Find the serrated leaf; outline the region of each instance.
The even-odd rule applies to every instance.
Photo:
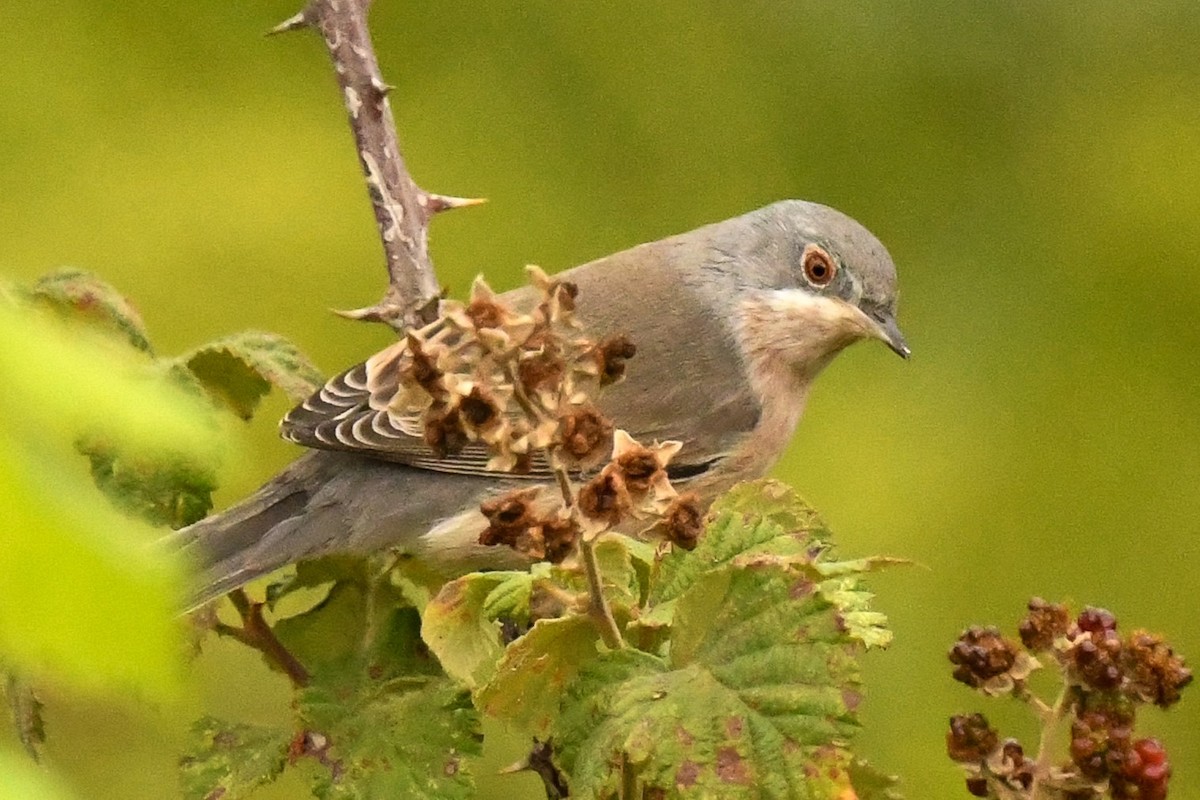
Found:
[[[654,576],[650,595],[653,606],[677,598],[703,575],[735,560],[771,555],[810,556],[823,550],[829,534],[817,514],[788,487],[778,482],[767,480],[740,484],[713,503],[705,531],[693,552],[674,550],[663,557]]]
[[[62,269],[40,278],[29,291],[27,297],[35,304],[50,308],[65,317],[86,323],[99,330],[115,335],[139,350],[149,354],[152,350],[143,321],[131,302],[113,287],[93,274],[77,269]]]
[[[854,791],[856,800],[903,800],[903,795],[899,790],[899,777],[892,775],[888,775],[879,771],[862,759],[851,759],[846,768]]]
[[[766,563],[727,567],[703,574],[678,600],[668,660],[629,650],[602,654],[582,670],[569,689],[560,722],[552,729],[577,797],[598,797],[615,788],[613,764],[625,759],[644,786],[672,790],[682,797],[734,796],[732,790],[754,791],[761,797],[814,798],[805,769],[819,748],[847,736],[854,730],[858,680],[854,639],[843,630],[837,608],[821,594],[810,571],[785,565]]]
[[[260,401],[274,385],[295,401],[304,400],[323,383],[319,371],[291,342],[276,334],[251,331],[230,336],[202,346],[178,358],[175,363],[189,370],[212,396],[227,405],[236,415],[249,420]]]
[[[472,573],[445,584],[426,607],[423,615],[421,635],[447,672],[472,690],[487,682],[495,669],[496,663],[504,649],[498,617],[503,613],[522,613],[527,619],[533,578],[526,572]]]
[[[102,436],[82,436],[76,445],[79,452],[88,457],[93,481],[117,507],[154,525],[181,528],[204,518],[212,508],[212,493],[217,489],[216,460],[203,461],[182,453],[159,453],[147,456],[122,451]]]
[[[581,668],[599,655],[599,637],[594,623],[589,617],[575,615],[554,619],[538,620],[527,633],[508,645],[491,678],[476,694],[476,704],[484,713],[521,727],[538,736],[544,736],[557,719],[564,690],[573,681]]]
[[[305,690],[298,699],[298,709],[304,729],[319,733],[326,745],[312,790],[319,800],[382,800],[386,798],[473,798],[475,786],[464,758],[481,752],[477,717],[466,694],[444,679],[434,679],[410,691],[396,691],[386,684],[351,694],[318,686]]]
[[[277,728],[243,724],[233,724],[211,717],[204,717],[193,724],[191,734],[193,745],[180,760],[180,776],[182,793],[185,800],[238,800],[249,796],[254,789],[274,781],[282,772],[286,764],[291,732]]]
[[[277,622],[272,628],[279,639],[313,675],[316,682],[354,692],[363,681],[379,682],[407,676],[425,678],[442,675],[441,668],[419,638],[420,620],[418,613],[404,602],[397,589],[383,580],[363,585],[350,579],[334,582],[325,598],[308,610]]]

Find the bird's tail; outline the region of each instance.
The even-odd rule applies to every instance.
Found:
[[[318,454],[304,456],[241,503],[221,513],[213,515],[170,535],[168,543],[184,553],[198,571],[198,579],[189,596],[188,607],[193,608],[218,597],[289,563],[296,556],[286,547],[277,546],[287,539],[286,531],[303,519],[310,500],[310,481],[304,479],[311,470],[306,462]]]

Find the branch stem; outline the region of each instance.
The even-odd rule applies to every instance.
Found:
[[[1071,705],[1073,697],[1071,685],[1065,679],[1063,686],[1053,705],[1049,707],[1038,698],[1037,708],[1042,717],[1042,729],[1033,771],[1033,779],[1030,785],[1028,795],[1029,800],[1050,800],[1053,795],[1050,789],[1044,786],[1044,781],[1049,772],[1053,755],[1053,743],[1058,736],[1059,729]]]
[[[310,683],[311,677],[307,670],[299,661],[278,639],[262,614],[263,603],[252,602],[242,589],[236,589],[228,595],[242,620],[242,628],[218,622],[213,628],[218,634],[228,636],[251,648],[259,651],[270,664],[276,667],[286,674],[295,688],[303,688]]]
[[[626,646],[622,636],[603,591],[602,577],[595,551],[595,540],[585,534],[579,537],[579,549],[588,582],[590,599],[589,612],[597,626],[602,640],[610,649],[619,650]]]

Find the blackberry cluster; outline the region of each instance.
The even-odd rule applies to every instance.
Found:
[[[1070,717],[1070,762],[1060,766],[1026,759],[1021,745],[1014,739],[1004,740],[981,714],[952,716],[946,740],[948,755],[967,771],[967,792],[976,797],[1026,797],[1034,783],[1060,797],[1076,800],[1165,800],[1171,768],[1162,744],[1155,739],[1135,738],[1136,707],[1150,703],[1165,708],[1179,701],[1182,689],[1194,679],[1191,671],[1161,636],[1140,629],[1122,637],[1115,615],[1103,608],[1087,607],[1072,621],[1067,607],[1034,597],[1018,629],[1023,651],[994,627],[971,627],[962,633],[949,652],[954,679],[989,694],[1007,692],[1036,706],[1048,730],[1062,717]],[[1023,678],[1040,664],[1031,654],[1039,653],[1056,662],[1064,680],[1063,695],[1051,706],[1033,696]]]

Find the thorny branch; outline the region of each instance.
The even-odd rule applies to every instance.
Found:
[[[371,0],[311,0],[303,10],[269,31],[272,35],[308,27],[319,30],[329,51],[350,122],[386,258],[390,286],[377,305],[341,313],[353,319],[383,322],[398,330],[423,326],[436,319],[440,289],[428,250],[428,227],[433,214],[454,208],[478,204],[484,200],[437,195],[419,188],[410,175],[401,153],[388,97],[392,87],[383,81],[369,33],[366,14]]]

